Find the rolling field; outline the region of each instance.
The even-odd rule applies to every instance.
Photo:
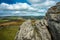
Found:
[[[20,26],[23,22],[24,21],[19,21],[21,22],[9,22],[0,24],[0,40],[14,40],[15,37],[17,32],[18,32],[18,30]]]
[[[0,30],[0,40],[14,40],[14,39],[19,28],[19,26],[9,26],[5,27]]]
[[[14,20],[10,19],[0,19],[0,40],[14,40],[15,36],[16,36],[16,32],[17,33],[20,26],[25,20],[23,19],[19,19],[15,20],[14,18]]]
[[[15,37],[17,32],[17,33],[21,24],[22,24],[23,22],[26,21],[27,19],[32,19],[32,22],[34,26],[34,22],[35,22],[35,20],[39,19],[39,18],[41,18],[41,17],[38,18],[37,16],[36,18],[35,17],[32,18],[32,17],[23,17],[22,19],[21,17],[0,17],[0,40],[14,40]],[[35,19],[34,19],[35,18]]]

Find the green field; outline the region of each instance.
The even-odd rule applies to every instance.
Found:
[[[0,20],[0,23],[8,22],[10,20]]]
[[[6,27],[5,27],[1,29],[0,30],[0,40],[14,40],[14,39],[19,28],[19,26],[8,26]]]
[[[14,40],[15,37],[16,36],[16,34],[18,32],[18,29],[19,29],[19,25],[22,24],[23,21],[25,20],[21,19],[17,17],[0,17],[0,40]],[[1,24],[3,24],[2,26]],[[22,20],[23,20],[23,21]],[[7,24],[6,23],[7,23]],[[5,24],[6,24],[6,25]]]

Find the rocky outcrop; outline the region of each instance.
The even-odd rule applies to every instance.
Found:
[[[35,25],[36,29],[35,30],[37,29],[36,33],[37,32],[38,32],[37,35],[39,32],[40,36],[39,34],[40,38],[39,40],[51,40],[51,37],[49,32],[47,28],[47,24],[46,20],[42,20],[44,19],[40,20],[37,20],[35,23]]]
[[[42,22],[44,21],[37,20],[35,23],[35,25],[32,25],[31,20],[27,20],[27,21],[23,23],[20,27],[20,29],[17,36],[16,36],[15,40],[51,40],[51,37],[48,30],[47,31],[47,27],[44,25],[46,24]]]
[[[49,9],[48,10],[46,16],[47,21],[48,25],[48,28],[52,36],[52,39],[55,40],[60,40],[60,2],[57,3],[57,4]]]
[[[45,19],[40,20],[36,20],[33,26],[33,24],[32,24],[31,20],[28,20],[21,25],[20,28],[20,29],[15,38],[15,40],[60,40],[60,3],[59,1],[56,5],[48,9],[48,10],[46,14]]]
[[[30,40],[33,36],[33,29],[35,28],[32,27],[31,20],[27,20],[27,21],[23,23],[20,27],[20,29],[16,36],[15,40]]]

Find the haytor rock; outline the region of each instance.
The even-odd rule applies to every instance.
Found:
[[[46,16],[46,19],[48,24],[48,28],[50,33],[52,37],[52,40],[60,40],[60,3],[59,1],[56,5],[48,9]]]
[[[23,23],[20,27],[20,29],[16,36],[15,40],[51,40],[51,37],[49,32],[46,26],[45,27],[45,23],[42,22],[44,21],[41,21],[37,20],[34,25],[31,23],[31,20],[27,20],[27,21]]]
[[[47,24],[46,20],[42,20],[44,19],[40,20],[37,20],[35,23],[36,27],[34,28],[36,28],[35,31],[37,29],[36,33],[37,31],[37,35],[39,35],[40,39],[38,40],[51,40],[51,36],[47,28]]]
[[[31,20],[27,20],[27,21],[23,23],[20,27],[20,29],[16,36],[15,40],[30,40],[33,36],[34,35],[33,32],[34,28],[32,27]]]

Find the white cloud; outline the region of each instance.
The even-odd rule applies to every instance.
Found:
[[[32,3],[32,6],[39,8],[39,7],[42,8],[47,7],[48,8],[56,4],[56,2],[52,0],[45,0],[45,1],[41,3],[40,4],[41,0],[36,0]],[[30,2],[34,1],[33,0],[28,1]],[[37,4],[35,1],[38,1]],[[35,2],[35,3],[34,4],[34,2]]]
[[[12,15],[21,15],[19,16],[27,15],[33,15],[37,16],[38,14],[41,15],[43,15],[39,13],[44,12],[46,11],[43,9],[34,8],[34,7],[26,3],[21,3],[11,4],[1,3],[0,6],[0,14],[3,13],[4,13],[5,16],[5,14]],[[24,15],[22,15],[22,14],[23,14]]]
[[[42,0],[28,0],[30,3],[35,4],[41,1]]]
[[[50,6],[55,5],[56,2],[52,0],[46,0],[45,2],[40,5]]]
[[[21,15],[19,16],[28,15],[33,15],[37,16],[41,15],[45,15],[46,12],[49,7],[53,6],[56,2],[51,0],[47,0],[43,2],[45,3],[39,3],[43,1],[41,0],[30,0],[29,2],[33,4],[31,5],[30,5],[26,3],[21,3],[11,4],[1,3],[0,6],[0,15],[2,13],[10,15]]]
[[[44,11],[41,11],[45,9],[41,9],[35,8],[32,6],[26,3],[21,3],[11,4],[1,3],[0,6],[0,11],[27,11],[34,12],[38,12],[38,11],[42,12]]]
[[[1,3],[0,5],[0,9],[4,9],[11,10],[17,10],[28,9],[32,7],[26,3],[21,3],[11,4]]]
[[[32,4],[33,7],[38,9],[38,12],[45,12],[42,14],[45,14],[50,7],[55,5],[57,3],[55,1],[51,0],[46,0],[46,1],[42,3]]]

